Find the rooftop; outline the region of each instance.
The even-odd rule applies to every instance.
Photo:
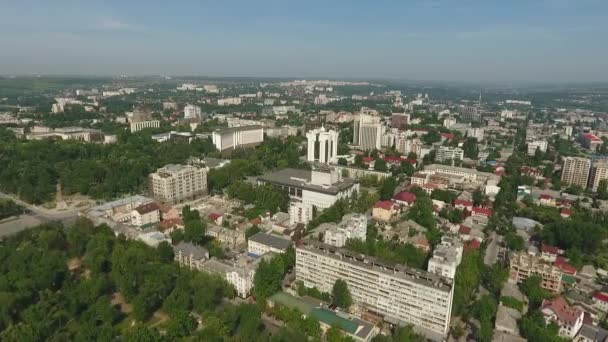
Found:
[[[249,238],[249,241],[252,241],[281,250],[286,250],[290,246],[292,242],[290,240],[280,237],[262,232],[259,232]]]
[[[134,210],[138,212],[141,216],[142,215],[159,210],[159,209],[158,205],[154,202],[152,202],[150,203],[142,204],[135,208]]]
[[[306,190],[328,194],[335,195],[342,191],[348,189],[356,184],[356,180],[349,178],[345,178],[337,182],[330,185],[318,185],[312,183],[312,172],[314,171],[287,168],[278,171],[267,173],[258,177],[258,181],[266,183],[304,189]]]
[[[204,259],[208,258],[208,251],[204,248],[200,246],[195,245],[189,242],[185,242],[181,241],[175,246],[173,248],[175,252],[181,251],[182,254],[187,255],[192,255],[194,259]]]
[[[248,131],[252,130],[263,129],[263,127],[259,125],[252,125],[248,126],[230,127],[216,130],[213,132],[221,135],[231,133],[238,131]]]

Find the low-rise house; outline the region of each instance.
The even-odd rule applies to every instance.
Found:
[[[461,199],[457,198],[454,202],[454,205],[456,209],[462,210],[466,210],[470,213],[473,209],[473,202],[470,200]]]
[[[393,197],[393,201],[398,204],[408,207],[412,206],[416,200],[416,195],[410,192],[406,191],[402,191],[398,193]]]
[[[540,249],[541,253],[541,258],[546,261],[554,263],[557,259],[558,255],[560,254],[559,249],[557,247],[545,244],[542,244]]]
[[[471,216],[474,217],[479,217],[490,218],[492,215],[492,210],[487,208],[479,207],[473,207],[472,209]]]
[[[256,256],[260,256],[269,253],[283,253],[292,245],[292,241],[275,235],[269,234],[263,232],[259,232],[248,239],[248,252]]]
[[[182,241],[173,247],[174,253],[174,259],[180,266],[188,268],[192,270],[203,270],[203,263],[209,259],[209,252],[204,248],[200,246],[195,245],[191,243]]]
[[[581,310],[570,306],[562,296],[551,299],[547,299],[543,301],[540,310],[544,317],[547,324],[554,323],[559,326],[559,335],[565,337],[573,339],[576,336],[583,325],[584,312]]]
[[[160,221],[160,211],[158,205],[154,202],[143,204],[138,206],[131,211],[131,224],[137,226],[143,226],[150,225],[156,223]]]
[[[372,210],[372,216],[374,219],[386,222],[390,221],[393,217],[395,215],[398,213],[398,209],[397,205],[390,201],[378,201],[374,206]]]
[[[213,224],[209,224],[205,234],[214,238],[221,243],[229,248],[233,249],[243,244],[245,244],[246,240],[244,231],[241,231],[223,227]]]
[[[505,306],[500,303],[496,314],[495,325],[495,330],[517,336],[519,335],[519,331],[517,321],[521,318],[521,314],[518,310]]]
[[[601,311],[606,312],[608,312],[608,294],[607,294],[603,292],[597,292],[592,296],[592,300],[594,304],[594,307]]]
[[[608,331],[600,327],[589,324],[584,324],[574,339],[574,342],[604,342],[608,341]]]
[[[218,225],[222,225],[223,221],[223,215],[218,213],[213,212],[209,214],[208,215],[208,219],[212,222]]]

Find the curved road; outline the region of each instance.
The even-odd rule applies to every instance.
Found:
[[[12,200],[18,204],[21,205],[30,211],[29,215],[34,217],[44,222],[53,221],[60,221],[65,224],[69,224],[73,223],[76,219],[79,213],[79,209],[72,209],[63,211],[51,210],[38,206],[33,205],[25,202],[19,199],[12,195],[7,194],[0,192],[0,198],[4,198]]]

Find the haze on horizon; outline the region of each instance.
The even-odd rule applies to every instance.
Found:
[[[141,75],[159,74],[176,75],[352,78],[379,78],[479,82],[599,82],[608,80],[608,46],[605,42],[608,31],[608,0],[535,0],[491,1],[476,0],[346,1],[180,1],[172,3],[156,1],[75,1],[9,0],[3,3],[0,20],[0,74]]]

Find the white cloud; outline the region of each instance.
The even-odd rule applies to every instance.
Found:
[[[140,32],[146,31],[147,29],[146,27],[127,22],[112,18],[101,18],[98,22],[96,28],[101,30],[114,31]]]

